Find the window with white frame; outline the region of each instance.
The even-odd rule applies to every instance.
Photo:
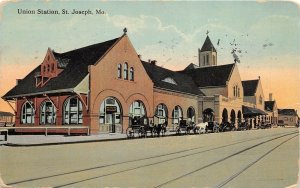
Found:
[[[141,117],[146,116],[146,112],[145,107],[142,101],[135,101],[131,104],[129,112],[129,116],[133,118],[136,117],[140,118]]]
[[[118,64],[118,77],[119,79],[122,78],[122,65],[120,64]]]
[[[50,101],[46,101],[42,103],[40,111],[40,124],[55,124],[56,122],[56,109],[52,102]]]
[[[24,103],[22,109],[21,120],[21,124],[34,124],[34,115],[35,111],[34,113],[33,103],[28,101]]]
[[[128,80],[128,64],[126,63],[124,63],[124,80]]]
[[[158,123],[161,124],[165,123],[168,119],[168,113],[167,106],[165,104],[161,103],[162,104],[157,105],[155,115],[158,119]]]
[[[130,69],[130,75],[129,73],[130,79],[130,81],[134,81],[134,68],[132,66]]]
[[[83,122],[83,117],[82,110],[83,108],[82,103],[79,99],[78,97],[71,97],[73,98],[68,98],[65,103],[64,108],[64,114],[63,121],[64,119],[64,124],[82,124]]]
[[[179,106],[175,106],[175,107],[172,112],[172,124],[179,124],[179,123],[183,116],[181,107]]]

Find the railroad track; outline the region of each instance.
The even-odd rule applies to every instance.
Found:
[[[135,166],[131,168],[125,168],[125,169],[87,178],[80,180],[73,181],[68,183],[54,186],[55,187],[62,187],[71,186],[76,184],[85,182],[96,179],[110,176],[120,174],[127,172],[145,168],[152,166],[161,164],[180,159],[202,154],[207,152],[211,152],[217,150],[253,141],[264,140],[252,145],[248,147],[238,151],[230,155],[223,157],[216,161],[212,161],[211,163],[207,164],[180,176],[171,179],[156,186],[157,187],[162,187],[179,180],[192,174],[205,169],[213,166],[217,164],[225,161],[230,158],[252,149],[281,138],[290,137],[284,141],[281,145],[298,135],[298,131],[294,131],[289,133],[282,133],[273,135],[266,137],[262,137],[262,136],[249,139],[244,139],[236,141],[236,142],[206,149],[201,146],[178,151],[137,159],[130,160],[121,162],[97,166],[92,168],[88,168],[70,172],[47,176],[18,181],[9,183],[9,185],[13,185],[31,182],[39,180],[47,179],[52,178],[60,178],[66,175],[72,175],[81,173],[85,173],[89,171],[95,171],[101,170],[105,168],[114,167],[130,163],[135,163],[143,161],[147,162],[148,160],[153,159],[159,159],[165,157],[172,157],[170,158]],[[221,187],[225,185],[244,171],[251,167],[254,164],[280,146],[279,144],[277,147],[273,148],[269,152],[253,162],[250,163],[244,167],[239,171],[221,182],[221,183],[215,186]]]

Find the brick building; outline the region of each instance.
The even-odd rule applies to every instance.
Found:
[[[39,132],[38,127],[51,125],[59,127],[76,126],[88,126],[92,134],[115,132],[120,133],[125,131],[133,118],[146,117],[155,124],[167,122],[169,130],[173,128],[179,123],[180,119],[186,119],[196,123],[204,121],[214,120],[219,122],[228,121],[236,123],[243,120],[242,107],[244,103],[244,90],[237,64],[218,65],[217,58],[217,52],[208,36],[199,52],[199,65],[191,64],[181,71],[173,71],[157,66],[155,61],[142,61],[134,48],[125,32],[122,36],[111,40],[63,53],[59,53],[49,48],[42,63],[33,70],[23,79],[18,81],[17,85],[2,97],[6,102],[14,101],[16,105],[15,109],[16,115],[15,126],[34,126],[38,129],[25,130],[21,131]],[[60,133],[63,129],[54,130]]]

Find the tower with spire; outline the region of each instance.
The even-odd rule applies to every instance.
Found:
[[[208,35],[207,36],[203,45],[201,49],[202,50],[198,49],[199,67],[202,68],[200,67],[216,66],[217,64],[217,52],[210,39]]]

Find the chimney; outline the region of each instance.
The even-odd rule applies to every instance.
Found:
[[[269,101],[272,101],[273,99],[272,95],[274,94],[270,93],[269,94]]]
[[[16,84],[17,86],[22,79],[16,79]]]
[[[152,65],[156,65],[157,60],[156,62],[156,60],[152,60],[151,63]]]

